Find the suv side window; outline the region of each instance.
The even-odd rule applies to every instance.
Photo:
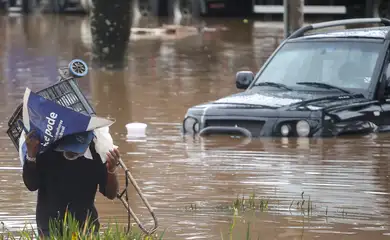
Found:
[[[383,67],[383,71],[381,75],[381,79],[382,78],[384,79],[386,76],[386,69],[388,65],[389,63],[390,65],[390,48],[387,53],[387,56]],[[389,89],[386,85],[385,88],[383,91],[385,99],[390,99],[390,87]],[[380,88],[380,85],[379,86]]]

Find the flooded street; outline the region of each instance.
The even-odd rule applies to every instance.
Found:
[[[180,125],[187,109],[193,105],[212,100],[237,92],[234,81],[235,73],[240,70],[257,70],[282,39],[282,24],[245,22],[239,19],[206,19],[207,27],[223,25],[229,30],[204,33],[177,39],[133,39],[130,44],[128,67],[127,71],[110,73],[92,69],[88,75],[79,81],[81,88],[94,105],[99,116],[116,118],[116,122],[111,128],[111,133],[122,154],[124,160],[155,211],[160,225],[159,232],[166,230],[165,239],[222,239],[228,239],[234,212],[227,209],[237,198],[249,198],[253,192],[256,196],[256,205],[268,200],[268,207],[263,210],[240,212],[233,229],[233,239],[245,239],[249,221],[251,237],[258,239],[390,239],[390,184],[389,180],[390,164],[389,160],[390,134],[334,139],[264,139],[247,142],[226,137],[194,138],[181,136]],[[0,219],[10,231],[21,229],[27,221],[35,222],[36,193],[29,192],[23,184],[20,165],[16,150],[6,134],[8,119],[22,99],[26,86],[36,91],[56,82],[57,67],[66,66],[71,59],[80,58],[90,63],[91,49],[86,17],[74,16],[46,16],[20,17],[0,17],[0,129],[2,133],[0,137]],[[124,224],[127,220],[127,214],[120,200],[110,201],[98,194],[97,206],[103,225],[113,218]],[[127,141],[125,125],[131,122],[143,122],[148,124],[147,137],[141,141]],[[142,221],[152,222],[140,199],[130,185],[130,205]],[[121,177],[121,191],[125,185],[123,171]],[[311,209],[308,217],[307,204],[310,200]]]

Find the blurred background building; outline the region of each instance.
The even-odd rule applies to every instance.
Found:
[[[252,17],[270,19],[282,19],[283,10],[283,0],[133,0],[134,13],[139,15],[166,16],[188,15],[214,17]],[[352,1],[342,0],[305,0],[305,5],[304,10],[305,18],[318,17],[318,16],[334,18],[359,17],[387,17],[389,14],[389,1],[385,0],[356,0]],[[47,12],[62,13],[71,12],[76,13],[86,13],[90,11],[92,0],[0,0],[0,8],[6,11],[13,12],[23,12],[27,13],[36,10]]]

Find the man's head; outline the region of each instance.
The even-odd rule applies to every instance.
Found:
[[[88,131],[90,132],[84,132],[71,135],[65,137],[60,140],[59,141],[57,146],[55,150],[60,151],[64,153],[64,157],[69,160],[73,160],[76,159],[84,154],[88,148],[90,144],[93,139],[94,135],[92,131]]]

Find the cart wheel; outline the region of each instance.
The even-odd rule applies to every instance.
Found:
[[[71,74],[77,77],[82,77],[86,75],[87,75],[88,71],[88,67],[86,63],[83,61],[79,59],[73,59],[69,64],[69,70]]]

